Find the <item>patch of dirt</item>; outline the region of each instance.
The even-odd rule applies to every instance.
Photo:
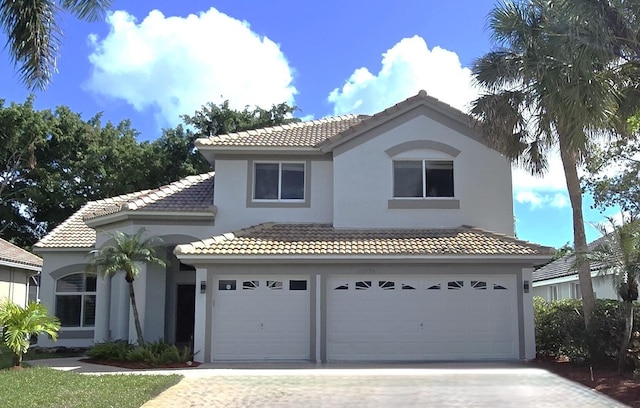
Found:
[[[185,369],[197,367],[201,364],[197,362],[183,363],[173,363],[156,366],[152,366],[142,362],[133,362],[110,360],[104,360],[88,358],[84,358],[79,360],[81,361],[94,364],[111,366],[129,369]]]
[[[591,370],[588,364],[580,364],[563,360],[541,359],[539,358],[533,361],[537,365],[572,381],[580,383],[588,387],[596,390],[616,400],[632,407],[640,408],[640,378],[634,378],[632,373],[626,373],[622,375],[618,375],[614,366],[601,365],[595,366]]]

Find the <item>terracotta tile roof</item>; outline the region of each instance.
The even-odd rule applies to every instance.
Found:
[[[0,238],[0,263],[2,261],[20,264],[37,267],[42,267],[42,259],[39,257],[9,242],[5,240]]]
[[[38,248],[88,248],[93,247],[96,237],[96,232],[85,224],[85,220],[116,213],[122,211],[135,211],[139,210],[150,211],[193,212],[209,210],[213,205],[213,180],[214,172],[187,177],[174,183],[151,190],[145,190],[101,200],[88,202],[79,210],[34,245]]]
[[[504,235],[464,226],[453,229],[387,229],[355,230],[337,229],[328,224],[279,224],[267,223],[230,233],[176,247],[176,254],[213,255],[393,255],[479,255],[551,255],[552,249],[512,238]]]
[[[344,131],[352,126],[361,122],[365,116],[349,115],[332,117],[316,120],[296,123],[234,133],[213,136],[206,138],[200,138],[196,140],[196,147],[218,146],[239,147],[312,147]]]

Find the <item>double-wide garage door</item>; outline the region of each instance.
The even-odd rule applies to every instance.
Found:
[[[518,358],[519,351],[518,342],[516,276],[502,275],[410,276],[355,276],[334,276],[329,279],[328,300],[327,354],[329,360],[376,360],[380,361],[427,360],[511,359]]]
[[[329,275],[326,285],[326,308],[320,305],[317,312],[326,311],[318,331],[326,330],[326,356],[329,361],[396,361],[506,359],[518,359],[519,353],[517,291],[515,275],[368,275]],[[213,360],[302,360],[311,358],[311,305],[309,276],[220,276],[216,278],[211,341]]]

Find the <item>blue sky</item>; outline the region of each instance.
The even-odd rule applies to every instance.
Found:
[[[340,1],[306,2],[281,0],[271,2],[247,1],[158,0],[152,1],[116,1],[105,21],[85,23],[63,14],[61,24],[65,36],[58,63],[59,72],[46,92],[36,92],[36,106],[43,109],[65,104],[88,119],[98,112],[113,123],[129,118],[143,140],[158,138],[161,129],[179,124],[179,114],[192,112],[208,101],[219,102],[228,99],[233,107],[264,106],[286,101],[299,107],[298,117],[314,118],[347,113],[375,113],[424,89],[431,95],[463,110],[478,93],[472,86],[469,68],[474,60],[491,49],[490,35],[486,28],[486,17],[494,4],[493,0],[465,0],[454,2],[410,0],[406,1]],[[514,204],[517,236],[522,239],[558,247],[573,240],[570,207],[559,158],[552,158],[550,172],[544,177],[532,177],[514,168]],[[22,102],[29,93],[19,81],[4,50],[0,59],[0,71],[5,79],[0,94],[1,99]],[[603,215],[590,208],[590,199],[585,197],[585,221],[592,223],[602,221]],[[587,236],[590,241],[600,236],[594,227],[587,225]]]

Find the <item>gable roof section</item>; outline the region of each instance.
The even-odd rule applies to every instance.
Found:
[[[151,190],[144,190],[111,198],[88,202],[70,217],[35,244],[35,248],[90,248],[94,246],[96,238],[96,231],[85,224],[85,221],[122,212],[133,212],[137,211],[162,212],[167,211],[184,213],[211,210],[213,203],[213,182],[214,172],[190,176],[176,182]]]
[[[265,128],[202,138],[196,140],[195,145],[200,149],[210,147],[301,147],[312,148],[331,137],[340,133],[361,122],[364,117],[355,115],[345,115],[336,117],[331,117],[305,122],[300,122]]]
[[[553,249],[484,230],[465,226],[453,229],[373,229],[369,230],[337,229],[328,224],[281,224],[267,223],[204,240],[176,246],[175,253],[179,255],[228,256],[270,256],[274,257],[289,256],[397,256],[513,256],[550,257]]]
[[[575,260],[575,253],[570,253],[534,271],[532,279],[535,282],[574,275],[578,273],[573,267]],[[601,237],[588,245],[589,250],[593,250],[595,247],[604,242],[605,237]],[[601,265],[597,263],[591,262],[590,267],[592,272],[600,269]]]
[[[11,264],[12,266],[23,265],[30,267],[29,269],[35,269],[39,270],[42,266],[42,259],[39,257],[7,241],[0,238],[0,264]]]
[[[433,97],[428,95],[426,91],[420,89],[419,93],[382,111],[364,119],[359,123],[340,133],[330,137],[319,145],[323,152],[328,152],[333,150],[337,147],[373,129],[405,114],[419,107],[424,107],[437,118],[441,120],[447,120],[450,124],[449,126],[479,142],[484,144],[484,140],[480,133],[475,128],[476,122],[472,117],[449,105]]]
[[[476,123],[473,118],[455,108],[428,95],[426,91],[422,90],[417,94],[372,116],[366,115],[346,115],[305,122],[301,122],[266,128],[201,138],[196,140],[196,146],[201,150],[228,150],[263,148],[280,148],[284,150],[298,148],[305,148],[326,153],[331,151],[336,147],[354,138],[405,114],[417,108],[424,107],[438,120],[446,121],[449,126],[483,144],[484,140],[475,127]]]

